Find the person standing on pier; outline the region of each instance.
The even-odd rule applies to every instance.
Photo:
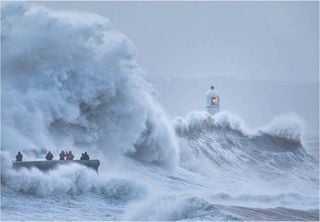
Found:
[[[18,153],[16,156],[16,161],[22,161],[23,157],[23,156],[19,150]]]
[[[62,150],[59,155],[59,160],[65,160],[66,154],[63,150]]]

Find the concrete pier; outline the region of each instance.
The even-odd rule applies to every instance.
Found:
[[[98,172],[98,168],[100,164],[100,161],[98,160],[48,160],[46,161],[14,161],[13,164],[13,168],[17,169],[22,168],[30,168],[35,167],[43,171],[47,171],[55,168],[60,165],[77,164],[83,165],[89,168],[91,168]]]

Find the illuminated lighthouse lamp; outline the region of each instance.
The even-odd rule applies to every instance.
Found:
[[[217,92],[216,90],[215,92],[214,86],[211,86],[210,91],[209,89],[206,95],[206,102],[207,106],[206,107],[209,114],[213,115],[219,112],[220,108],[220,98]]]

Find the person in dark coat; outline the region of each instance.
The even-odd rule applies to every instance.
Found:
[[[52,160],[54,157],[52,153],[50,152],[52,151],[49,151],[46,156],[46,160]]]
[[[87,152],[83,153],[82,154],[82,155],[80,159],[81,160],[89,160],[89,154],[88,156]]]
[[[89,156],[86,151],[84,154],[84,160],[89,160]]]
[[[74,156],[70,150],[67,155],[66,161],[67,160],[73,160],[74,158]]]
[[[66,154],[63,150],[62,150],[59,155],[59,160],[65,160]]]
[[[19,150],[18,153],[16,156],[16,161],[22,161],[23,157],[23,156]]]

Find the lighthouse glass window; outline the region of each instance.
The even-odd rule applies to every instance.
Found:
[[[215,97],[211,97],[211,104],[214,105],[218,105],[219,103],[219,97],[217,96],[213,96]]]

